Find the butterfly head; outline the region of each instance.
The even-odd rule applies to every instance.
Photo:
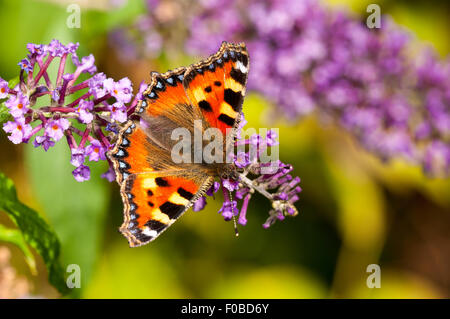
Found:
[[[235,164],[228,164],[226,165],[221,167],[218,176],[222,179],[227,179],[238,180],[239,178],[239,174],[238,169]]]

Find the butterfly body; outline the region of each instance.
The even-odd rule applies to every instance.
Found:
[[[233,144],[240,119],[249,65],[248,54],[244,44],[233,44],[224,42],[217,53],[198,63],[161,74],[152,71],[150,84],[144,93],[144,99],[140,101],[130,119],[119,132],[115,146],[107,155],[113,163],[124,206],[124,221],[120,229],[132,247],[140,246],[154,240],[188,209],[200,197],[208,190],[215,179],[225,175],[235,175],[236,169],[233,164],[227,163],[225,151],[220,156],[221,160],[213,161],[201,150],[208,146],[203,136],[213,129],[223,134],[223,150],[229,149]],[[173,151],[179,142],[174,136],[174,132],[182,131],[194,137],[200,136],[200,144],[193,142],[188,145],[189,149],[187,160],[174,162]]]

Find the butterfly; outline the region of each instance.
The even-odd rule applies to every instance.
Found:
[[[196,130],[219,129],[224,135],[223,143],[225,147],[233,143],[238,129],[249,69],[249,56],[244,43],[236,44],[223,42],[218,52],[199,62],[186,67],[180,67],[162,74],[155,72],[151,72],[151,81],[129,119],[119,131],[115,145],[107,154],[113,164],[124,207],[124,221],[120,228],[121,233],[126,237],[131,247],[137,247],[148,243],[155,239],[171,225],[199,199],[209,189],[216,178],[231,172],[235,169],[232,164],[199,162],[189,163],[176,163],[170,155],[176,141],[172,140],[172,132],[178,128],[183,128],[194,134]]]

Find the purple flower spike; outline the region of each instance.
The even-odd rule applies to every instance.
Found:
[[[102,73],[96,74],[95,57],[91,54],[79,59],[77,53],[79,44],[70,43],[65,46],[55,38],[48,45],[27,43],[28,52],[27,57],[20,61],[20,82],[13,89],[9,88],[9,83],[0,77],[0,98],[7,108],[14,120],[3,124],[3,129],[8,133],[8,137],[14,144],[27,143],[34,135],[33,144],[35,148],[40,147],[47,151],[65,136],[71,152],[71,164],[77,167],[73,172],[74,177],[79,181],[87,180],[90,176],[89,168],[84,163],[87,156],[90,161],[107,160],[106,151],[112,144],[113,134],[105,134],[108,129],[117,133],[120,128],[119,123],[125,122],[128,116],[127,111],[133,110],[139,100],[135,96],[133,100],[132,83],[127,77],[115,82],[111,79],[107,80],[106,75]],[[111,162],[109,170],[101,176],[111,181],[115,178]],[[75,73],[64,73],[71,61],[76,67]],[[148,86],[142,82],[138,94],[141,98],[144,91]],[[54,81],[50,78],[53,72],[48,72],[49,68],[57,68]],[[78,80],[82,73],[89,73],[86,80]],[[35,63],[38,63],[38,72],[33,73]],[[23,70],[28,73],[25,78]],[[39,98],[43,103],[37,104]],[[76,126],[71,125],[78,121]],[[37,134],[43,129],[43,133]]]
[[[45,135],[43,136],[36,136],[35,140],[33,142],[34,147],[36,148],[42,146],[46,152],[49,148],[54,146],[55,144],[55,143],[49,136]]]
[[[206,205],[206,198],[207,197],[203,196],[199,198],[194,202],[193,207],[193,211],[197,212],[203,210]]]
[[[106,160],[106,154],[105,156],[106,148],[97,140],[93,140],[90,145],[86,148],[86,156],[89,156],[89,161],[93,161]]]
[[[59,140],[63,137],[64,133],[64,131],[68,129],[70,125],[70,123],[67,119],[61,118],[61,119],[49,121],[45,127],[45,134],[52,138],[55,142]]]
[[[84,165],[81,165],[75,169],[72,173],[72,174],[74,177],[78,182],[82,182],[86,181],[90,179],[90,171],[89,167]]]
[[[12,134],[8,136],[9,141],[10,140],[15,144],[19,144],[26,140],[27,140],[29,134],[31,133],[32,129],[30,125],[25,123],[25,119],[23,118],[16,118],[15,121],[10,121],[6,122],[3,126],[3,130],[7,133],[11,133]]]

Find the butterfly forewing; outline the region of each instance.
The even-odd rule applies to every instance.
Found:
[[[248,54],[243,44],[236,45],[224,42],[218,52],[206,60],[188,67],[185,76],[183,84],[190,102],[199,108],[212,127],[218,127],[225,135],[227,128],[233,128],[238,120],[242,107],[243,100],[248,73]]]

